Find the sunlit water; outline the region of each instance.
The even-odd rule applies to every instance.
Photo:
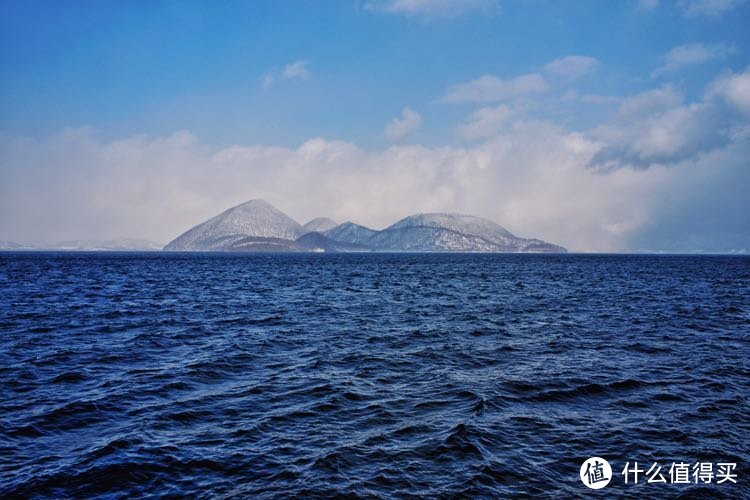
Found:
[[[378,254],[314,255],[88,254],[5,254],[0,254],[0,495],[49,497],[132,496],[147,494],[265,497],[355,495],[371,497],[436,496],[589,495],[579,478],[579,466],[589,456],[605,457],[616,475],[603,493],[631,496],[723,496],[736,498],[750,495],[750,258],[737,257]],[[620,473],[626,461],[663,464],[665,474],[673,461],[736,462],[739,482],[716,485],[624,484]]]

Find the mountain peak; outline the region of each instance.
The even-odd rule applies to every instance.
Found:
[[[258,199],[253,199],[246,201],[228,209],[229,210],[240,208],[268,208],[276,210],[274,206],[265,200],[260,198]]]
[[[334,240],[359,245],[366,244],[368,240],[378,232],[369,228],[354,223],[350,221],[347,221],[323,233],[326,236]]]
[[[235,243],[247,237],[275,238],[293,240],[305,233],[301,225],[266,201],[261,199],[253,199],[233,207],[185,232],[166,246],[165,250],[223,250]]]
[[[338,223],[329,218],[325,217],[319,217],[314,219],[313,219],[303,225],[303,229],[308,232],[314,232],[323,233],[328,230],[332,229],[338,225]]]
[[[465,214],[436,212],[434,213],[421,213],[408,216],[400,220],[391,226],[391,228],[398,229],[409,227],[427,227],[447,229],[455,231],[459,233],[473,235],[479,234],[496,236],[503,239],[510,238],[515,238],[515,236],[497,223],[480,217]]]

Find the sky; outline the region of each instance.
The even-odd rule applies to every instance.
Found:
[[[750,252],[750,0],[575,0],[464,0],[156,1],[152,2],[0,0],[0,239],[35,245],[74,239],[144,238],[164,244],[199,222],[248,199],[263,198],[302,223],[319,215],[380,229],[411,213],[441,211],[473,214],[494,220],[519,236],[541,238],[582,252]]]

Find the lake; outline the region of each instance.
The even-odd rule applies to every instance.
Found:
[[[169,495],[224,497],[504,497],[523,494],[545,497],[590,495],[578,474],[588,457],[603,457],[611,464],[613,477],[603,493],[627,497],[750,496],[750,257],[726,256],[409,254],[0,253],[0,496],[67,497]],[[692,467],[697,463],[736,463],[737,482],[695,482]],[[636,462],[646,469],[658,462],[668,483],[624,483],[623,467]],[[680,461],[690,465],[690,484],[670,484],[669,466]]]

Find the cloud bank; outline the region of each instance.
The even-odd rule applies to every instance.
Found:
[[[679,87],[668,84],[624,98],[579,93],[571,88],[559,98],[612,106],[614,116],[590,130],[575,131],[528,114],[523,101],[533,94],[562,92],[537,72],[506,78],[487,75],[450,88],[442,101],[477,105],[455,128],[456,132],[469,146],[428,147],[406,144],[368,151],[350,142],[313,138],[294,148],[241,144],[221,149],[205,143],[186,130],[162,137],[140,135],[107,141],[90,128],[67,129],[44,140],[0,134],[0,238],[34,245],[72,239],[146,238],[165,243],[192,226],[228,208],[252,198],[264,198],[302,222],[321,215],[380,228],[415,212],[448,211],[476,214],[496,221],[521,236],[535,236],[579,251],[724,251],[750,249],[750,209],[746,189],[750,182],[750,67],[738,72],[725,72],[710,82],[698,98],[688,99]],[[384,136],[391,141],[404,141],[422,125],[421,115],[408,107],[385,127]],[[545,72],[575,79],[599,65],[595,59],[574,56],[552,61]],[[299,60],[278,73],[284,78],[307,78],[306,66]]]
[[[703,213],[701,220],[716,218],[714,230],[731,231],[749,227],[741,212],[727,215],[727,203],[747,206],[745,193],[731,195],[748,175],[746,160],[750,151],[746,142],[735,142],[674,166],[654,165],[647,169],[618,168],[603,174],[587,166],[603,147],[600,141],[544,121],[518,120],[484,142],[468,148],[445,147],[395,146],[379,151],[366,151],[349,142],[312,139],[295,148],[238,145],[217,150],[184,131],[165,137],[136,136],[114,141],[101,140],[93,129],[70,129],[43,141],[0,136],[2,182],[0,189],[0,235],[26,244],[89,237],[108,238],[138,236],[165,243],[192,226],[229,207],[252,198],[265,198],[303,223],[317,215],[352,221],[379,228],[413,212],[452,211],[475,214],[497,221],[521,236],[539,237],[580,251],[610,251],[670,248],[657,231],[662,217],[673,216],[672,207],[682,205],[688,219],[692,199],[712,200],[716,207]],[[711,228],[692,228],[706,240],[689,242],[702,247],[683,248],[677,238],[673,249],[691,250],[710,249]],[[715,93],[731,97],[732,76]],[[706,196],[707,184],[715,188]]]

